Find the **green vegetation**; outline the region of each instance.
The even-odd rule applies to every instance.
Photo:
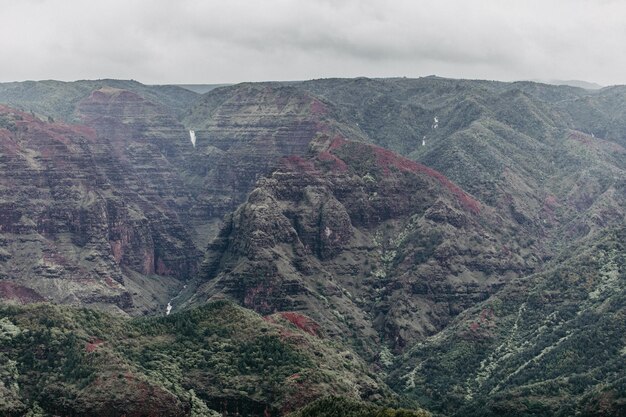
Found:
[[[43,410],[44,414],[83,415],[132,415],[139,410],[151,410],[161,415],[212,415],[210,409],[226,412],[238,410],[246,415],[274,415],[300,406],[324,394],[355,396],[360,384],[366,384],[370,390],[378,384],[362,364],[345,365],[344,349],[302,332],[293,326],[285,327],[264,320],[256,314],[227,302],[216,302],[167,317],[130,320],[96,311],[46,305],[23,307],[0,306],[2,342],[0,352],[0,415],[16,415]],[[378,389],[379,395],[390,395],[383,389]]]
[[[289,415],[289,417],[429,417],[431,414],[423,410],[396,409],[377,406],[371,404],[338,397],[328,397],[316,401],[300,410]]]
[[[6,129],[10,131],[14,132],[17,128],[13,119],[7,115],[3,114],[1,115],[0,116],[0,129]]]
[[[557,261],[554,267],[528,278],[523,290],[516,283],[483,303],[469,310],[467,315],[445,331],[436,340],[416,346],[405,355],[400,366],[388,380],[398,392],[404,392],[430,409],[454,416],[569,416],[576,412],[591,415],[617,415],[624,412],[624,385],[625,362],[623,353],[626,330],[626,229],[622,227],[606,233],[591,246],[583,245],[573,248],[566,261]],[[598,409],[589,409],[593,403]]]

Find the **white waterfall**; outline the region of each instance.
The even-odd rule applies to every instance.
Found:
[[[170,302],[168,302],[166,309],[166,316],[169,315],[172,309],[172,306]]]
[[[195,131],[193,130],[189,130],[190,139],[193,146],[195,149],[196,143],[196,138]]]

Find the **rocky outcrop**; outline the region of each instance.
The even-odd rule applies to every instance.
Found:
[[[537,265],[534,257],[521,255],[517,249],[507,249],[493,231],[500,219],[437,172],[374,146],[322,135],[312,142],[308,157],[286,157],[269,177],[260,180],[244,204],[228,218],[219,238],[209,248],[203,264],[203,285],[191,303],[222,296],[233,298],[243,305],[264,314],[280,311],[304,311],[332,333],[355,336],[372,343],[381,337],[399,350],[408,342],[443,329],[454,316],[475,303],[486,298],[511,278],[532,270]]]

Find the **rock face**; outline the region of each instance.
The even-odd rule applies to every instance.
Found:
[[[273,169],[281,156],[306,154],[310,142],[319,131],[330,132],[336,130],[325,104],[307,94],[295,94],[293,89],[254,86],[232,97],[227,94],[213,108],[202,102],[189,113],[190,124],[197,124],[197,144],[191,144],[188,130],[176,119],[174,112],[131,91],[107,85],[96,89],[76,103],[70,118],[81,122],[80,126],[54,122],[51,118],[46,124],[34,116],[6,108],[2,109],[4,181],[6,190],[1,213],[3,225],[2,277],[17,285],[34,291],[33,297],[15,297],[15,290],[7,291],[7,298],[24,301],[36,297],[73,304],[112,305],[127,312],[152,310],[164,307],[189,278],[195,275],[204,248],[215,235],[224,215],[243,202],[257,179]]]
[[[307,153],[310,141],[319,133],[331,133],[349,129],[337,121],[330,106],[311,95],[295,88],[273,84],[243,84],[233,88],[219,88],[204,96],[185,116],[183,123],[195,132],[197,139],[197,153],[202,156],[195,168],[197,175],[201,175],[205,184],[204,209],[220,217],[233,210],[244,201],[258,179],[273,170],[281,157],[293,155],[302,156]]]
[[[524,256],[519,248],[508,249],[501,240],[507,225],[438,172],[377,147],[322,135],[312,142],[308,157],[287,157],[269,177],[259,181],[247,200],[227,221],[218,238],[210,245],[203,264],[203,284],[191,303],[225,295],[263,314],[288,310],[302,310],[321,323],[326,331],[365,340],[368,350],[381,340],[401,350],[409,341],[438,332],[458,313],[484,299],[509,280],[534,269],[538,261],[531,255]]]
[[[184,186],[163,155],[176,152],[176,139],[186,132],[174,120],[156,112],[148,113],[144,100],[131,93],[112,90],[97,90],[80,106],[90,127],[43,122],[29,115],[4,107],[0,108],[0,117],[3,121],[2,136],[2,189],[0,227],[2,231],[2,250],[4,261],[0,267],[0,274],[14,286],[25,286],[38,294],[30,296],[68,303],[91,305],[111,305],[129,312],[162,303],[152,297],[161,297],[195,273],[201,253],[194,244],[185,224],[178,219],[185,202]],[[144,123],[129,121],[129,113]],[[127,115],[114,114],[123,109]]]

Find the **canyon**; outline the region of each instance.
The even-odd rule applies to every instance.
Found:
[[[192,409],[249,415],[285,415],[330,394],[381,406],[423,408],[437,415],[621,415],[624,411],[624,378],[626,251],[626,89],[619,86],[593,90],[528,82],[507,83],[426,77],[417,79],[331,79],[277,83],[248,83],[218,87],[202,95],[178,86],[148,86],[133,81],[101,80],[66,83],[51,81],[0,84],[0,325],[0,337],[9,347],[0,351],[0,392],[7,398],[0,413],[18,415],[36,404],[47,412],[72,415],[190,415]],[[43,346],[71,346],[72,357],[54,351],[55,365],[46,366],[44,353],[27,356],[28,337],[34,337]],[[71,362],[85,373],[67,373],[67,386],[43,395],[44,380]],[[102,387],[113,386],[118,373],[128,386],[112,399]],[[267,351],[277,354],[286,365],[267,364]],[[146,414],[138,408],[149,393],[155,398]],[[57,333],[45,332],[45,315]],[[116,364],[115,371],[105,373],[106,360]],[[73,397],[65,406],[53,397]],[[272,381],[259,382],[269,371]],[[166,340],[181,347],[165,348]]]

